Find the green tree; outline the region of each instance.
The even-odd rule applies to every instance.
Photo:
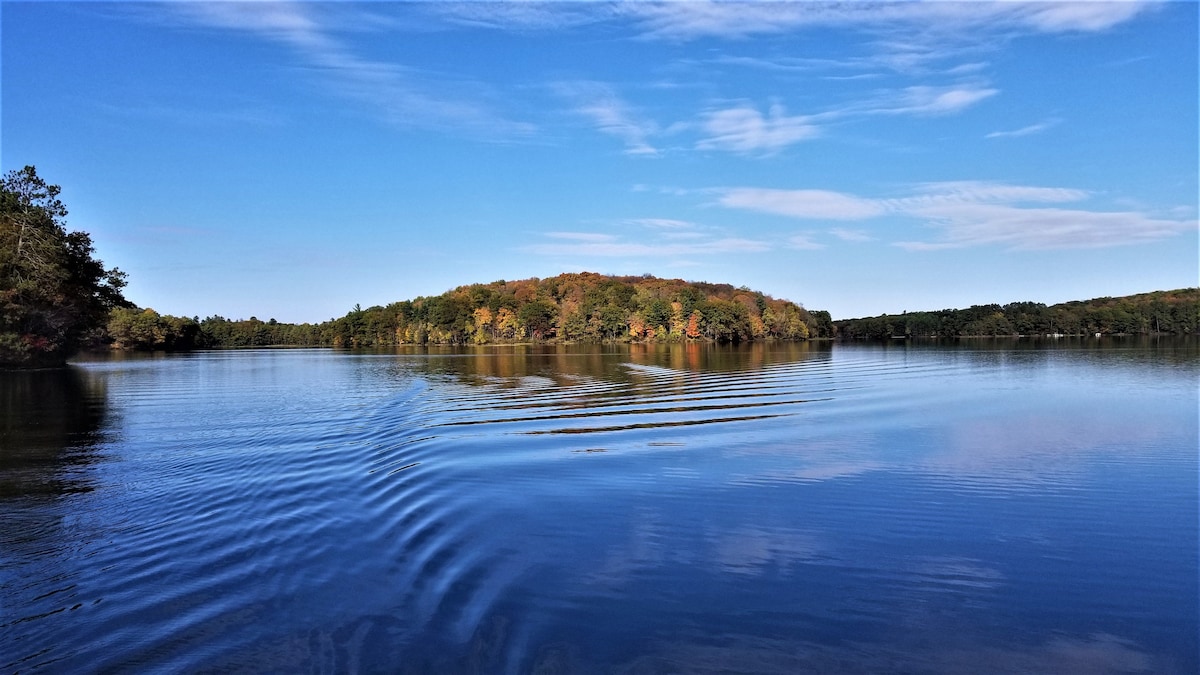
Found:
[[[66,208],[58,198],[61,189],[42,180],[31,165],[19,171],[9,171],[0,182],[0,367],[32,367],[64,364],[66,359],[99,334],[107,322],[110,309],[129,305],[120,292],[126,283],[123,273],[116,269],[109,270],[96,258],[89,234],[82,232],[69,232],[65,226]]]
[[[159,314],[152,309],[141,310],[133,307],[115,309],[110,313],[107,325],[107,333],[114,349],[139,350],[167,350],[195,348],[199,344],[200,328],[198,322],[193,319]]]
[[[669,325],[672,315],[672,309],[669,303],[661,299],[655,299],[648,303],[643,313],[647,324],[653,327]]]
[[[545,339],[554,335],[557,312],[555,305],[541,300],[534,300],[522,306],[517,314],[520,324],[525,327],[527,334],[536,339]]]
[[[561,325],[562,331],[562,337],[567,340],[575,341],[584,339],[586,337],[587,325],[587,318],[579,311],[574,311],[566,316]]]
[[[597,317],[601,333],[600,335],[601,339],[615,339],[622,335],[626,330],[628,325],[628,315],[621,307],[609,304],[599,308],[595,315]]]

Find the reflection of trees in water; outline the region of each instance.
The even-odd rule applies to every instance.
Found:
[[[1200,335],[1176,335],[1148,336],[1132,335],[1125,336],[1044,338],[1038,337],[930,338],[921,338],[883,342],[855,341],[842,344],[846,347],[932,353],[943,359],[953,359],[990,365],[1017,366],[1043,366],[1056,364],[1066,357],[1072,365],[1089,365],[1105,367],[1129,367],[1139,370],[1175,371],[1184,368],[1195,368],[1200,361]]]
[[[73,625],[66,617],[85,603],[99,601],[80,589],[80,577],[87,574],[81,551],[98,536],[84,521],[94,511],[83,494],[93,489],[94,466],[100,459],[97,446],[106,414],[107,393],[104,380],[76,367],[47,370],[0,372],[0,605],[11,612],[6,636],[0,642],[12,646],[0,656],[0,668],[8,672],[52,662],[60,657],[49,652]]]
[[[431,375],[451,376],[471,381],[515,380],[526,377],[543,377],[558,384],[567,384],[579,378],[595,378],[617,383],[635,381],[639,375],[625,366],[629,363],[680,371],[727,372],[752,371],[775,364],[828,356],[833,345],[828,342],[775,342],[744,345],[702,343],[606,345],[529,345],[447,348],[415,348],[398,352],[426,357],[416,364],[419,371]]]
[[[45,497],[89,490],[88,482],[76,470],[94,460],[90,449],[95,443],[105,415],[106,391],[103,382],[75,368],[30,371],[0,372],[0,500]]]
[[[630,358],[634,363],[683,371],[724,372],[751,371],[777,364],[801,361],[821,355],[829,355],[833,344],[829,342],[787,342],[759,342],[743,345],[703,343],[668,344],[638,344],[630,346]]]

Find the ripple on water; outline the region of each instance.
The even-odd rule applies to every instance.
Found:
[[[994,359],[864,349],[702,369],[665,367],[651,357],[605,356],[596,366],[549,373],[542,361],[504,377],[453,356],[360,356],[323,352],[218,354],[186,360],[106,365],[110,432],[84,472],[92,489],[9,510],[23,531],[0,560],[4,595],[26,609],[0,623],[4,669],[177,671],[332,672],[390,669],[400,663],[417,672],[527,672],[539,667],[564,671],[651,667],[692,671],[697,653],[741,664],[882,663],[935,641],[947,626],[983,644],[1033,644],[1015,662],[1045,666],[1048,638],[1110,631],[1136,655],[1196,624],[1178,597],[1190,534],[1171,538],[1154,514],[1175,512],[1180,490],[1145,490],[1145,485],[1172,486],[1197,463],[1149,404],[1140,418],[1158,434],[1125,432],[1120,408],[1104,413],[1118,420],[1093,435],[1028,424],[1040,406],[1061,404],[1012,363]],[[1053,612],[1039,611],[1035,595],[1059,602]],[[1190,533],[1195,519],[1179,518],[1174,529]]]

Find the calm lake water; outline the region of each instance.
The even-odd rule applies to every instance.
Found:
[[[1198,479],[1200,347],[1195,339],[863,345],[521,347],[369,353],[320,350],[224,351],[80,361],[65,372],[0,373],[0,672],[793,673],[797,672],[1198,673]]]

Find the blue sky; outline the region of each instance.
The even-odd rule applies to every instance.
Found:
[[[842,318],[1020,300],[1052,302],[1198,285],[1198,4],[1186,3],[654,3],[85,3],[4,1],[0,9],[0,156],[5,171],[31,164],[62,189],[70,227],[90,232],[101,258],[129,273],[129,299],[168,314],[317,322],[352,309],[442,292],[459,285],[579,271],[643,274],[744,285]]]

